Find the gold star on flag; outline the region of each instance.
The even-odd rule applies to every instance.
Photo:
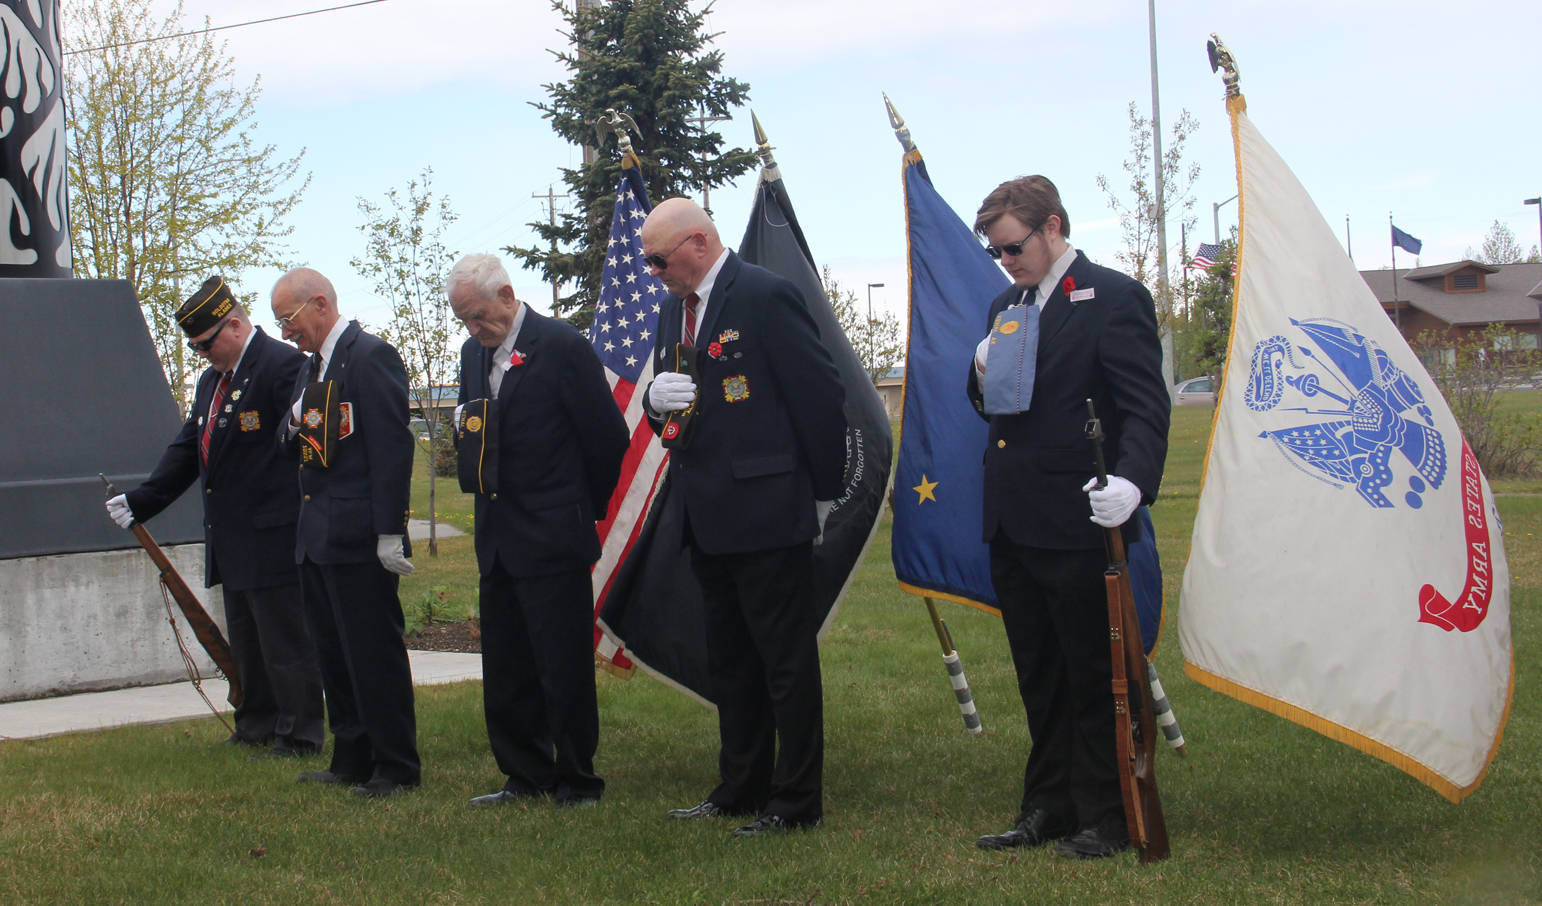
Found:
[[[934,492],[939,483],[937,482],[929,482],[923,472],[921,484],[912,488],[919,494],[918,505],[929,499],[933,502],[937,502]]]

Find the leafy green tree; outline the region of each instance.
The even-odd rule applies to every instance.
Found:
[[[202,362],[186,349],[174,311],[203,280],[216,272],[231,276],[251,267],[284,267],[286,221],[311,179],[299,172],[304,151],[286,159],[271,145],[257,145],[251,137],[261,85],[236,83],[233,58],[207,33],[186,34],[180,1],[168,12],[151,0],[84,0],[63,4],[69,171],[74,266],[79,277],[127,280],[133,285],[174,396],[185,410],[187,384]],[[249,305],[256,292],[244,294]]]
[[[1095,181],[1120,219],[1124,248],[1115,256],[1127,273],[1153,291],[1156,301],[1159,326],[1166,332],[1172,315],[1171,285],[1176,281],[1169,277],[1167,298],[1160,298],[1156,246],[1159,220],[1174,218],[1192,234],[1195,224],[1193,187],[1200,174],[1200,164],[1184,162],[1187,141],[1198,128],[1198,120],[1186,109],[1181,110],[1164,145],[1162,164],[1164,212],[1158,210],[1152,166],[1152,121],[1141,114],[1135,102],[1128,105],[1130,154],[1121,165],[1128,179],[1126,196],[1116,192],[1108,178],[1100,174]]]
[[[853,291],[842,289],[827,264],[822,270],[822,283],[838,323],[865,370],[874,384],[903,360],[905,351],[899,321],[892,313],[882,312],[872,317]]]
[[[721,75],[723,53],[709,48],[715,35],[706,32],[706,8],[694,12],[688,0],[613,0],[591,6],[555,0],[552,4],[568,24],[573,50],[552,52],[572,74],[566,82],[543,84],[550,101],[534,104],[552,124],[554,131],[576,145],[596,145],[596,121],[609,107],[632,117],[638,130],[632,137],[651,201],[726,184],[755,166],[755,155],[746,148],[723,149],[723,136],[700,126],[699,117],[725,116],[748,99],[748,85]],[[592,323],[620,165],[607,131],[595,160],[562,172],[570,195],[577,200],[574,210],[562,213],[555,224],[538,221],[530,224],[546,247],[506,247],[528,269],[539,270],[547,282],[574,289],[557,301],[555,312],[581,328]]]
[[[356,202],[364,221],[359,228],[365,240],[365,255],[352,258],[350,263],[362,277],[372,280],[377,293],[391,306],[392,317],[380,333],[399,350],[409,375],[409,402],[423,414],[425,429],[417,441],[436,466],[449,429],[446,419],[440,418],[442,397],[458,376],[458,346],[451,345],[460,328],[445,298],[444,285],[458,254],[444,245],[444,232],[457,218],[447,198],[433,196],[431,168],[426,167],[420,176],[409,180],[404,194],[395,188],[388,189],[382,206],[360,197]],[[429,554],[437,557],[436,480],[441,470],[430,467],[428,500]]]
[[[1438,331],[1425,331],[1413,344],[1447,402],[1477,460],[1490,478],[1532,476],[1539,472],[1539,456],[1542,452],[1542,421],[1536,414],[1501,405],[1499,393],[1534,384],[1542,364],[1542,353],[1513,329],[1493,323],[1481,331],[1457,336]]]
[[[1528,258],[1510,228],[1496,219],[1492,224],[1485,236],[1481,249],[1475,252],[1470,246],[1465,251],[1465,257],[1470,260],[1493,265],[1520,263]]]

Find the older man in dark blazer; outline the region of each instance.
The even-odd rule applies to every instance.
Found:
[[[496,805],[549,795],[561,806],[583,806],[599,801],[605,784],[592,765],[599,738],[593,651],[593,597],[590,569],[601,553],[595,523],[604,517],[631,437],[591,344],[569,324],[537,314],[517,299],[506,271],[496,256],[477,253],[458,261],[446,282],[450,306],[472,335],[462,346],[456,441],[464,463],[462,487],[475,493],[475,543],[478,563],[485,718],[494,758],[506,779],[500,790],[470,800],[476,806]]]
[[[178,323],[190,339],[189,346],[211,364],[199,378],[189,416],[148,479],[138,487],[107,502],[108,511],[123,528],[155,517],[197,481],[204,490],[206,586],[221,585],[231,651],[245,699],[234,712],[235,730],[229,741],[260,746],[272,741],[271,757],[285,758],[318,753],[324,738],[322,687],[313,641],[307,628],[293,555],[298,499],[293,489],[295,461],[272,445],[273,431],[284,416],[295,379],[305,360],[301,354],[257,329],[222,277],[212,277],[177,311]]]
[[[661,305],[654,359],[655,376],[644,399],[656,430],[665,431],[665,417],[695,404],[687,445],[671,451],[668,481],[683,500],[692,565],[706,604],[709,669],[720,724],[720,783],[699,805],[670,812],[674,818],[689,819],[735,814],[758,816],[734,832],[742,837],[817,824],[822,816],[823,722],[817,639],[819,616],[811,600],[812,546],[832,503],[843,487],[845,452],[844,394],[837,371],[799,292],[791,283],[726,251],[708,214],[685,198],[671,198],[658,205],[643,224],[641,236],[647,262],[672,295]],[[700,351],[695,378],[676,369],[674,350],[682,340]]]
[[[271,305],[286,337],[312,356],[293,389],[289,415],[280,429],[280,444],[298,450],[300,506],[295,557],[321,664],[335,748],[328,770],[301,774],[300,781],[351,785],[356,795],[377,798],[416,788],[421,782],[410,667],[403,638],[404,620],[398,594],[399,577],[412,573],[406,527],[414,441],[408,425],[407,373],[394,347],[340,317],[332,283],[315,269],[297,268],[282,276],[272,290]]]
[[[1161,480],[1170,412],[1152,299],[1144,287],[1124,274],[1095,265],[1068,244],[1071,224],[1053,184],[1040,175],[1005,182],[984,199],[975,226],[1015,284],[993,301],[969,377],[968,394],[990,427],[984,458],[984,540],[989,543],[992,574],[1032,736],[1021,807],[1013,829],[978,839],[981,848],[1005,849],[1056,842],[1059,855],[1088,858],[1111,855],[1128,846],[1116,761],[1105,585],[1104,527],[1123,525],[1139,504],[1153,502]],[[1095,488],[1093,457],[1084,433],[1090,398],[1104,426],[1108,487]],[[1019,344],[1036,327],[1037,341]],[[1127,542],[1138,523],[1125,525]]]

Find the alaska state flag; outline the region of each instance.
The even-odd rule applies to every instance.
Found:
[[[969,229],[934,189],[919,151],[911,147],[904,159],[909,265],[909,326],[900,450],[895,470],[892,561],[901,588],[914,594],[968,604],[999,614],[990,576],[988,547],[982,537],[983,454],[989,428],[972,407],[965,389],[975,347],[987,331],[986,316],[991,302],[1010,282]],[[1161,570],[1150,512],[1141,506],[1132,518],[1141,524],[1141,538],[1126,549],[1144,649],[1150,654],[1159,639],[1163,604]],[[1093,476],[1093,462],[1089,447],[1088,478]]]
[[[1476,789],[1499,744],[1513,685],[1509,574],[1498,510],[1491,490],[1447,403],[1356,270],[1302,185],[1250,121],[1241,95],[1228,99],[1236,150],[1242,216],[1233,329],[1182,591],[1179,627],[1187,673],[1200,682],[1381,758],[1456,802]]]

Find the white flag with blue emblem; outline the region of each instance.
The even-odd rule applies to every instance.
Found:
[[[1179,634],[1188,673],[1203,684],[1276,713],[1392,763],[1456,802],[1476,789],[1499,744],[1512,688],[1509,576],[1499,516],[1491,490],[1444,398],[1361,277],[1301,184],[1247,118],[1241,96],[1228,100],[1237,152],[1241,229],[1234,325],[1182,591]]]

